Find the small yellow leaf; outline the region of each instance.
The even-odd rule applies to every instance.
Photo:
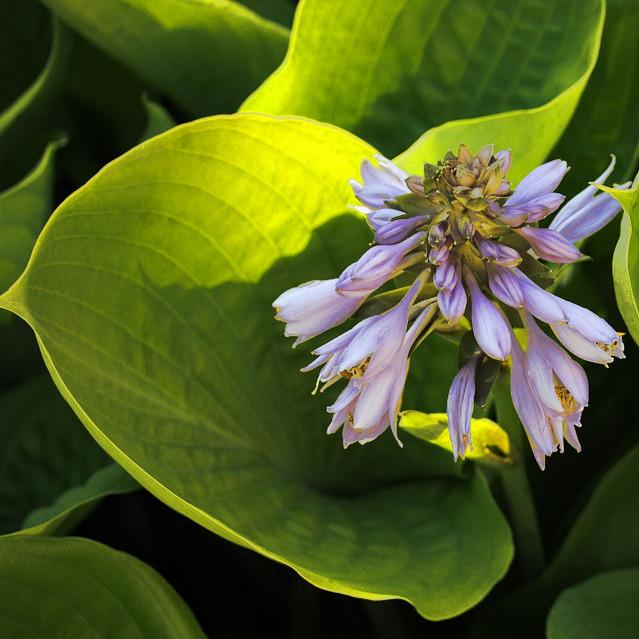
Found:
[[[508,464],[512,463],[510,443],[507,433],[495,422],[486,418],[471,419],[471,433],[473,445],[473,449],[468,451],[464,458],[485,463],[491,463]],[[424,413],[412,410],[401,412],[399,425],[407,432],[423,440],[452,452],[452,446],[448,430],[448,421],[446,413]]]

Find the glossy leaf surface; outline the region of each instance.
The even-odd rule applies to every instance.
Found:
[[[365,247],[370,237],[365,223],[344,209],[351,196],[348,180],[374,149],[343,130],[298,118],[244,115],[206,119],[176,128],[150,140],[113,163],[61,205],[44,230],[26,273],[0,302],[25,318],[33,326],[56,384],[98,442],[143,485],[169,505],[221,535],[289,565],[319,587],[373,599],[406,598],[429,618],[449,617],[477,603],[503,575],[512,555],[510,531],[478,472],[461,479],[453,470],[449,455],[414,439],[401,451],[389,436],[369,446],[344,451],[338,437],[326,437],[325,398],[311,396],[313,381],[297,372],[306,358],[302,348],[292,352],[272,314],[271,301],[284,289],[313,278],[333,277]],[[438,361],[415,357],[414,367],[438,368]]]

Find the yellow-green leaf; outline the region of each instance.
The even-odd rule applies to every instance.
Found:
[[[308,356],[306,349],[291,350],[273,316],[271,301],[287,288],[312,279],[335,277],[371,240],[366,223],[345,208],[352,195],[348,180],[375,149],[343,130],[304,119],[244,114],[205,119],[175,128],[144,143],[112,163],[59,207],[43,231],[26,272],[0,301],[32,325],[55,383],[94,437],[136,479],[168,505],[224,537],[288,565],[320,588],[372,599],[402,598],[411,602],[425,617],[440,619],[458,614],[481,600],[506,571],[512,555],[511,534],[480,473],[456,474],[448,454],[413,438],[400,450],[390,434],[367,446],[344,451],[339,437],[327,437],[325,405],[333,400],[334,388],[321,397],[311,395],[314,380],[298,372]],[[413,368],[433,380],[439,369],[438,361],[414,356]]]
[[[613,277],[617,302],[623,318],[635,342],[639,343],[639,308],[638,304],[639,294],[639,173],[631,189],[622,190],[599,185],[599,188],[615,198],[623,208],[623,217],[621,223],[620,234],[613,258]]]

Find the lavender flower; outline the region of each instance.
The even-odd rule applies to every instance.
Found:
[[[588,384],[584,370],[564,349],[584,360],[605,365],[624,356],[621,335],[595,314],[550,292],[546,287],[552,283],[552,271],[540,263],[570,264],[583,257],[574,243],[599,229],[620,211],[616,203],[590,186],[564,205],[564,196],[556,191],[569,166],[562,160],[552,160],[531,171],[513,191],[506,177],[513,160],[510,151],[495,151],[489,144],[474,154],[462,144],[456,155],[450,152],[437,165],[425,164],[423,176],[409,175],[384,158],[376,155],[377,164],[365,159],[362,165],[362,182],[350,181],[360,205],[352,207],[364,214],[374,235],[374,244],[336,279],[306,284],[285,292],[274,302],[278,318],[286,322],[286,335],[298,336],[296,344],[311,338],[345,321],[358,310],[363,318],[350,329],[313,351],[316,359],[302,370],[320,369],[317,383],[324,389],[346,379],[346,384],[328,411],[332,416],[328,433],[341,429],[344,445],[369,442],[390,427],[397,441],[397,418],[412,353],[430,332],[440,330],[464,332],[470,322],[475,348],[452,382],[448,399],[449,428],[455,459],[463,456],[472,443],[470,424],[482,369],[491,358],[511,370],[511,395],[538,463],[543,470],[547,456],[564,449],[564,440],[579,450],[577,431],[588,400]],[[368,302],[376,290],[399,275],[414,278],[395,306],[382,314],[370,314],[377,304]],[[539,227],[537,223],[559,210],[548,228]],[[614,166],[614,161],[597,181],[606,180]],[[547,335],[536,321],[548,324]],[[517,318],[512,327],[507,316]],[[554,334],[564,348],[548,335]]]
[[[558,232],[569,241],[573,243],[588,237],[607,225],[621,210],[621,205],[610,195],[597,191],[597,187],[592,185],[587,187],[569,201],[555,217],[548,228]],[[617,159],[613,156],[609,165],[605,171],[594,180],[594,184],[604,184],[614,168]],[[630,188],[631,181],[621,185],[617,185],[617,188],[624,189]]]

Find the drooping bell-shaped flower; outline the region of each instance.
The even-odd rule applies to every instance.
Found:
[[[288,290],[274,302],[278,318],[287,323],[286,334],[298,336],[297,344],[345,321],[357,311],[364,318],[342,334],[314,350],[316,359],[302,370],[320,369],[318,381],[326,387],[345,379],[347,383],[328,411],[333,416],[327,432],[342,430],[344,444],[370,442],[390,427],[397,438],[397,418],[412,353],[431,331],[464,333],[470,327],[477,350],[462,366],[452,383],[448,400],[449,429],[455,458],[462,457],[472,444],[471,419],[474,403],[487,391],[481,371],[492,358],[511,371],[511,396],[539,465],[543,468],[547,457],[564,447],[564,439],[579,450],[576,431],[588,401],[588,383],[582,367],[549,335],[553,334],[570,353],[585,360],[606,365],[624,355],[621,335],[596,314],[549,291],[554,271],[543,263],[570,264],[583,257],[574,243],[600,228],[619,211],[617,203],[591,185],[567,203],[558,188],[569,167],[563,160],[553,160],[534,169],[513,189],[506,177],[513,161],[511,151],[497,151],[489,144],[474,153],[462,144],[456,154],[449,152],[437,165],[425,163],[423,176],[409,175],[382,156],[362,162],[361,182],[350,182],[359,204],[353,207],[364,215],[374,235],[374,243],[334,281],[314,282]],[[400,288],[369,301],[376,291],[400,275]],[[388,299],[400,300],[393,308],[374,315],[369,311]],[[539,227],[539,222],[559,210],[549,227]],[[524,335],[522,348],[507,316]],[[597,180],[604,181],[613,169],[614,162]],[[538,326],[537,321],[548,324],[548,334]]]
[[[608,194],[598,191],[596,186],[590,185],[583,190],[564,205],[562,209],[551,222],[549,228],[558,232],[567,240],[574,243],[590,236],[608,224],[621,210],[621,206],[618,201]],[[594,184],[603,185],[614,169],[616,160],[613,156],[609,165],[603,173],[594,180]],[[618,186],[621,190],[631,187],[631,181]]]
[[[357,298],[368,295],[409,266],[423,259],[420,254],[409,256],[407,255],[425,239],[425,232],[418,232],[403,241],[396,244],[380,245],[374,246],[364,253],[360,259],[343,271],[336,283],[336,290],[340,295]]]
[[[528,332],[528,345],[527,368],[529,378],[540,399],[547,407],[560,413],[566,411],[570,414],[578,410],[582,410],[588,403],[588,384],[586,375],[582,367],[571,359],[569,355],[553,340],[542,331],[531,316],[524,312],[524,324]]]
[[[499,360],[505,360],[511,352],[511,340],[509,326],[507,321],[497,308],[486,296],[481,290],[470,270],[466,270],[463,276],[470,291],[472,310],[472,325],[475,338],[482,351],[491,358]]]
[[[478,357],[472,357],[458,372],[451,385],[448,396],[447,404],[448,426],[455,460],[464,456],[468,447],[472,450],[472,440],[470,427],[474,404],[475,390],[475,379]]]
[[[310,339],[340,324],[350,317],[364,301],[366,295],[355,297],[346,297],[339,295],[336,291],[337,279],[308,282],[288,290],[281,294],[273,303],[276,313],[276,318],[286,323],[285,335],[297,337],[294,346]]]
[[[397,431],[397,420],[409,365],[409,353],[417,338],[432,318],[436,309],[433,304],[420,313],[404,336],[400,347],[389,357],[376,350],[371,356],[367,366],[360,369],[361,375],[351,377],[346,387],[333,405],[327,410],[334,415],[327,431],[330,434],[343,427],[343,442],[345,447],[356,441],[362,443],[370,441],[390,427],[396,440],[401,445]],[[384,361],[379,361],[380,357],[385,357]]]
[[[373,353],[375,353],[374,366],[381,367],[385,365],[388,359],[392,358],[402,346],[406,334],[411,306],[421,286],[421,281],[417,280],[411,287],[399,304],[382,314],[365,318],[345,333],[312,351],[318,358],[302,370],[306,372],[323,365],[317,382],[329,382],[340,376],[351,378],[362,377],[369,366]]]

